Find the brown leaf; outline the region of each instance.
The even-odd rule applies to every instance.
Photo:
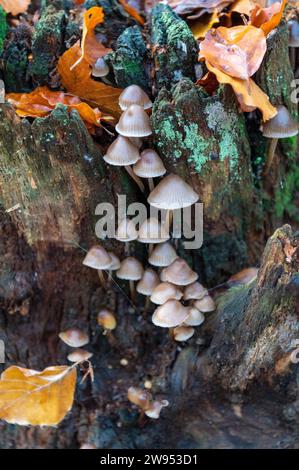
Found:
[[[254,9],[251,14],[250,19],[250,23],[253,25],[261,28],[266,36],[274,29],[277,27],[281,20],[286,3],[286,0],[283,0],[281,3],[277,2],[271,5],[267,8],[261,8],[258,4]]]
[[[128,4],[129,3],[125,0],[119,0],[119,2],[123,7],[125,11],[141,25],[143,26],[145,22],[144,20],[135,8]]]
[[[239,13],[244,14],[248,16],[250,16],[251,11],[255,8],[256,4],[257,3],[252,0],[238,0],[231,6],[230,11]]]
[[[55,426],[59,424],[70,410],[73,403],[77,375],[75,367],[59,366],[50,367],[41,372],[36,371],[15,366],[12,366],[2,373],[0,383],[0,419],[7,421],[8,423],[24,425]]]
[[[10,13],[15,16],[21,13],[22,13],[26,12],[30,3],[30,0],[0,0],[0,6],[8,13]]]
[[[117,117],[121,116],[121,111],[118,105],[118,98],[122,91],[121,89],[109,86],[101,82],[97,82],[91,78],[91,70],[88,63],[83,59],[75,69],[70,70],[73,64],[77,61],[81,54],[79,44],[76,44],[63,54],[60,59],[58,65],[58,70],[60,74],[62,83],[68,93],[75,95],[93,105],[99,106],[100,110]]]

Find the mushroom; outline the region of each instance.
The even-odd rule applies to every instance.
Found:
[[[160,277],[162,282],[169,282],[181,286],[185,286],[193,283],[198,279],[198,274],[192,270],[189,266],[186,261],[181,258],[177,258],[172,264],[162,270]]]
[[[116,131],[120,134],[126,137],[144,137],[148,136],[152,134],[152,130],[149,116],[147,114],[141,106],[133,104],[123,113],[116,127]]]
[[[121,263],[120,269],[115,273],[119,279],[128,280],[130,285],[131,300],[135,300],[135,290],[134,281],[139,281],[143,275],[144,269],[141,263],[136,258],[132,257],[126,257]]]
[[[213,299],[208,295],[201,299],[193,302],[193,306],[201,312],[206,313],[208,313],[216,310],[216,305]]]
[[[168,300],[167,302],[156,309],[154,313],[152,318],[152,322],[157,326],[167,328],[172,328],[180,325],[189,317],[189,312],[188,308],[183,306],[179,301],[175,300]]]
[[[255,279],[256,279],[258,273],[258,269],[253,267],[251,268],[246,268],[234,275],[233,275],[228,279],[227,284],[230,287],[237,285],[245,285],[250,283]]]
[[[138,241],[142,243],[146,243],[150,245],[149,248],[149,253],[151,253],[153,248],[153,244],[157,244],[162,243],[166,241],[170,238],[169,234],[156,218],[153,217],[146,220],[141,224],[138,235]]]
[[[149,409],[151,404],[152,396],[148,391],[137,387],[130,387],[128,390],[127,396],[129,401],[140,408],[142,411]]]
[[[278,139],[294,136],[298,134],[298,123],[294,120],[286,107],[280,104],[277,108],[277,114],[271,119],[262,125],[263,136],[271,139],[268,153],[264,170],[264,174],[267,175],[271,167],[277,145]]]
[[[161,305],[165,304],[167,301],[172,299],[177,300],[181,300],[183,294],[180,289],[176,286],[170,283],[166,282],[162,282],[154,289],[151,295],[151,299],[150,299],[154,304]]]
[[[72,328],[65,331],[59,333],[59,338],[66,344],[71,347],[76,348],[80,348],[88,344],[89,342],[89,336],[78,328]]]
[[[97,316],[97,321],[98,325],[102,326],[106,331],[110,331],[114,330],[117,326],[117,321],[114,313],[111,309],[103,308],[105,309],[101,309]]]
[[[77,363],[87,361],[93,356],[93,353],[90,352],[79,348],[77,349],[76,349],[70,353],[69,353],[67,357],[68,361],[75,363]]]
[[[93,77],[100,78],[107,76],[109,73],[109,68],[107,64],[103,58],[101,57],[99,58],[98,58],[96,62],[92,68],[92,72],[91,72]]]
[[[106,249],[100,245],[96,245],[91,248],[88,252],[86,256],[83,261],[83,265],[97,270],[102,286],[105,286],[105,280],[104,275],[102,271],[108,269],[112,263],[112,259]]]
[[[161,411],[163,408],[169,406],[169,402],[166,400],[156,400],[152,402],[150,406],[146,411],[145,409],[145,415],[150,418],[153,419],[159,419]]]
[[[153,192],[154,186],[153,178],[160,177],[166,173],[166,169],[160,157],[154,150],[150,149],[145,149],[141,154],[141,159],[133,166],[133,170],[136,175],[142,178],[148,178],[149,188]]]
[[[198,201],[199,197],[192,187],[184,181],[178,175],[170,174],[163,179],[150,194],[148,198],[148,203],[154,207],[167,210],[167,214],[165,222],[169,228],[171,224],[172,214],[172,210],[180,209],[191,206]]]
[[[189,315],[185,321],[184,320],[184,325],[191,326],[199,326],[204,322],[205,318],[203,314],[203,313],[193,306],[192,306],[190,307],[189,308]]]
[[[290,60],[293,71],[296,67],[296,50],[299,46],[299,24],[297,20],[293,19],[287,22],[289,33],[289,40],[290,56]]]
[[[208,294],[208,290],[202,286],[199,282],[196,282],[192,284],[187,286],[184,290],[184,299],[185,301],[192,300],[199,300],[203,298],[204,296]]]
[[[108,253],[111,258],[112,262],[110,266],[109,267],[109,276],[112,277],[112,272],[118,270],[120,267],[120,261],[118,257],[113,252],[109,251],[108,252]]]
[[[131,85],[124,89],[119,98],[119,104],[120,108],[124,111],[132,105],[139,105],[144,109],[148,109],[152,107],[152,103],[147,94],[137,85]]]
[[[131,137],[129,139],[132,144],[138,148],[138,150],[140,150],[143,144],[143,142],[141,138],[137,138]]]
[[[189,339],[193,336],[195,332],[194,328],[193,328],[189,326],[180,326],[173,329],[173,336],[176,341],[181,342],[187,341]]]
[[[83,443],[80,447],[81,450],[96,450],[97,448],[94,444],[86,442],[87,443]]]
[[[106,153],[103,158],[109,164],[115,166],[124,166],[126,170],[130,176],[139,187],[142,192],[146,191],[145,190],[144,185],[138,176],[132,171],[131,165],[135,164],[141,158],[139,152],[138,148],[127,138],[122,136],[118,136],[116,140],[110,145]]]
[[[136,240],[138,237],[138,232],[137,232],[135,224],[130,219],[126,218],[124,218],[120,223],[117,230],[115,238],[119,241],[124,242],[126,247],[126,254],[129,254],[129,242],[132,241]]]
[[[148,260],[151,265],[158,267],[166,267],[170,265],[178,256],[175,250],[172,245],[168,242],[163,242],[165,243],[160,244],[155,247]]]
[[[149,306],[150,301],[150,297],[152,293],[155,288],[160,282],[158,274],[151,268],[147,268],[144,272],[142,277],[140,281],[138,283],[136,287],[137,292],[147,297],[146,302],[144,309],[145,313],[146,312]]]

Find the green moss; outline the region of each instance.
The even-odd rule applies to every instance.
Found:
[[[299,221],[299,210],[298,206],[294,200],[294,194],[299,191],[299,170],[298,166],[294,166],[281,182],[279,187],[275,191],[275,212],[276,216],[280,218],[287,214],[292,220]]]
[[[8,30],[8,26],[6,20],[6,13],[0,5],[0,53],[2,52],[3,48],[4,39],[5,39]]]

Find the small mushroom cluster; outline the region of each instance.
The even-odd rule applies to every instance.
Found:
[[[74,349],[68,354],[67,358],[70,362],[77,363],[87,361],[93,356],[93,354],[81,348],[89,343],[89,338],[88,334],[79,329],[74,327],[59,333],[59,338],[67,345]]]
[[[158,419],[163,408],[168,406],[169,402],[166,400],[154,400],[150,392],[141,388],[135,387],[129,387],[127,396],[129,401],[140,409],[142,414],[144,414],[148,417],[152,419]]]

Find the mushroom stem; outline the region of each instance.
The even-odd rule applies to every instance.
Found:
[[[144,193],[145,192],[145,188],[140,178],[136,175],[135,174],[130,166],[125,166],[126,171],[127,171],[130,176],[138,186],[141,191],[142,192]]]
[[[102,287],[105,287],[106,283],[103,271],[102,270],[98,270],[98,274]]]
[[[154,244],[150,243],[149,246],[149,251],[148,249],[149,253],[149,256],[152,254],[154,246]]]
[[[127,242],[125,242],[125,255],[128,256],[130,255],[130,244],[127,240]]]
[[[153,178],[148,178],[148,183],[150,192],[153,191],[155,187],[154,184]]]
[[[134,302],[135,302],[136,294],[134,282],[135,281],[131,280],[129,281],[130,291],[131,300]]]
[[[264,170],[264,175],[266,175],[268,174],[272,164],[276,149],[278,140],[277,138],[272,138],[270,144],[268,152]]]
[[[148,311],[150,306],[151,301],[150,300],[150,296],[148,296],[147,295],[145,304],[144,309],[144,313],[145,315]]]
[[[170,234],[171,230],[171,226],[173,218],[173,211],[171,210],[167,210],[167,211],[164,224],[165,224],[166,228],[166,229]]]

